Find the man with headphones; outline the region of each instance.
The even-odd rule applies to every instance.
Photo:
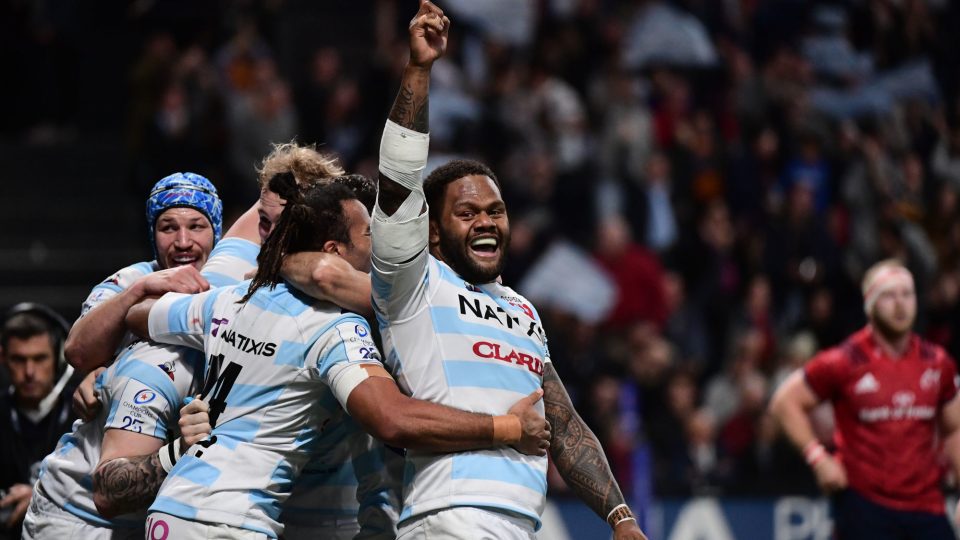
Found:
[[[76,383],[72,379],[74,369],[66,363],[63,353],[63,344],[70,327],[61,316],[46,306],[32,303],[22,303],[15,306],[7,313],[0,331],[0,356],[12,383],[9,388],[0,388],[0,468],[0,538],[20,538],[22,521],[29,503],[41,460],[55,447],[60,436],[69,430],[75,417],[71,409],[71,396]]]

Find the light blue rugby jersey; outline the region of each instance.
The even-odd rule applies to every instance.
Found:
[[[468,411],[493,415],[504,415],[514,403],[542,386],[543,367],[551,358],[539,316],[531,303],[513,290],[497,283],[472,285],[427,252],[426,213],[403,223],[392,222],[378,207],[374,210],[372,292],[387,364],[403,391],[413,397]],[[527,516],[538,530],[547,492],[547,457],[527,456],[505,445],[498,448],[449,454],[408,451],[404,478],[402,520],[448,507],[467,506],[494,509]],[[415,239],[404,254],[389,248],[383,234]],[[402,264],[387,262],[380,254],[389,253]],[[544,414],[543,401],[536,405],[537,412]]]
[[[109,520],[99,515],[93,502],[92,473],[100,461],[102,440],[106,429],[123,429],[167,440],[176,435],[180,407],[184,397],[195,393],[194,372],[202,374],[204,364],[203,353],[190,349],[137,340],[124,348],[116,360],[98,378],[96,383],[104,406],[96,418],[88,422],[76,421],[71,432],[64,435],[53,452],[43,460],[40,477],[40,484],[51,500],[70,513],[91,523],[112,528],[141,528],[145,520],[146,512],[121,516]],[[239,238],[227,238],[220,241],[211,253],[202,273],[211,284],[238,283],[255,265],[260,246]],[[84,305],[84,314],[112,296],[120,293],[141,277],[157,269],[156,263],[138,263],[121,270],[94,288]]]
[[[166,294],[150,311],[150,338],[169,343],[204,348],[208,361],[205,400],[212,406],[214,429],[209,440],[193,446],[173,468],[150,510],[192,520],[224,524],[277,536],[283,531],[279,520],[282,505],[289,496],[296,478],[314,453],[342,442],[346,433],[344,408],[348,395],[337,395],[337,382],[364,364],[379,364],[379,355],[371,338],[368,324],[357,315],[343,313],[339,307],[316,301],[281,283],[273,290],[261,288],[244,304],[237,303],[247,291],[248,283],[195,295]],[[352,462],[353,468],[376,457],[360,454]],[[347,477],[351,471],[341,469],[344,483],[356,482]]]

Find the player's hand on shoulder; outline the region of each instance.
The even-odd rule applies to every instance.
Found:
[[[209,418],[209,405],[197,395],[193,398],[188,398],[189,400],[185,406],[181,408],[180,415],[179,424],[182,440],[181,451],[184,452],[192,445],[209,437],[212,430]]]
[[[99,367],[89,373],[80,383],[73,394],[72,401],[72,408],[77,417],[86,422],[92,420],[98,413],[103,405],[99,400],[99,394],[95,389],[96,378],[106,369],[103,367]]]
[[[533,407],[542,399],[543,393],[542,389],[537,389],[536,391],[518,401],[509,409],[508,414],[517,416],[520,420],[521,426],[521,440],[512,446],[523,454],[545,456],[550,445],[551,435],[549,422]]]
[[[830,493],[842,490],[846,488],[848,484],[846,472],[842,464],[831,455],[827,455],[813,466],[813,468],[818,484],[825,493]]]
[[[646,536],[642,531],[636,521],[632,520],[628,520],[620,523],[614,528],[614,540],[647,540]]]
[[[419,10],[409,24],[410,42],[410,64],[419,67],[429,68],[433,62],[442,56],[446,51],[450,21],[439,7],[428,0],[421,0]]]
[[[197,269],[189,265],[162,270],[149,274],[141,278],[141,284],[145,296],[159,296],[169,292],[193,294],[208,290],[210,285]]]

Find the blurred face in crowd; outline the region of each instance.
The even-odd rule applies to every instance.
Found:
[[[430,243],[439,249],[439,257],[470,283],[486,283],[494,281],[501,273],[510,239],[510,228],[505,204],[494,181],[487,176],[470,175],[454,181],[446,186],[442,209],[439,223],[431,222]]]
[[[53,390],[56,368],[55,354],[51,337],[45,333],[22,339],[10,336],[3,351],[3,357],[9,370],[17,401],[28,408],[34,408]]]
[[[159,265],[163,269],[187,265],[191,265],[200,270],[213,248],[214,240],[214,230],[207,218],[200,212],[192,208],[172,208],[163,212],[158,218],[155,225],[155,241]]]
[[[871,314],[871,322],[880,333],[889,339],[896,339],[902,337],[911,331],[917,313],[917,304],[914,284],[912,278],[905,278],[880,293],[873,307]]]

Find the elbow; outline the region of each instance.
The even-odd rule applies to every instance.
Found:
[[[373,428],[373,435],[386,445],[402,448],[406,448],[411,437],[409,431],[388,414],[384,414],[381,420]]]
[[[107,519],[111,519],[121,514],[111,503],[110,498],[105,496],[101,489],[95,472],[94,478],[93,497],[93,501],[99,515]]]
[[[98,513],[102,517],[106,519],[111,519],[119,515],[119,514],[109,503],[106,497],[95,491],[94,493],[93,500]]]
[[[332,284],[335,278],[335,271],[324,260],[320,260],[314,267],[311,273],[311,279],[314,285],[321,294],[328,297],[333,292],[333,288]]]
[[[64,355],[68,363],[78,370],[86,372],[92,370],[100,365],[93,359],[80,340],[71,333],[64,343]]]

